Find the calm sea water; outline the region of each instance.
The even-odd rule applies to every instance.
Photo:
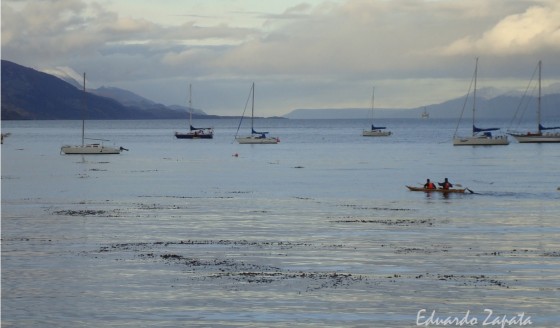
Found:
[[[238,122],[234,120],[206,120],[195,123],[216,128],[214,140],[176,140],[172,132],[185,129],[184,121],[88,121],[86,134],[93,138],[107,138],[131,151],[109,156],[60,156],[60,145],[79,143],[80,121],[2,121],[2,131],[11,133],[2,146],[2,327],[390,327],[437,326],[426,318],[468,317],[470,326],[514,326],[521,314],[526,327],[557,327],[560,323],[560,145],[517,144],[493,147],[452,147],[455,121],[410,119],[379,121],[395,134],[386,138],[367,138],[360,135],[369,122],[358,120],[258,120],[255,127],[281,139],[278,145],[239,145],[233,141]],[[446,177],[476,193],[435,195],[407,191],[405,185],[421,185],[427,177],[440,182]]]

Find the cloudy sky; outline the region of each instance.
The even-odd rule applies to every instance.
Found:
[[[193,105],[213,115],[238,115],[242,113],[252,81],[256,82],[256,111],[259,116],[283,115],[297,108],[369,107],[372,89],[375,85],[376,107],[416,107],[444,101],[466,93],[473,73],[475,57],[479,57],[479,86],[521,90],[525,88],[538,60],[543,59],[543,84],[560,83],[560,0],[239,0],[2,0],[2,58],[40,70],[58,68],[87,73],[90,87],[113,86],[127,89],[152,100],[168,105],[186,103],[188,84],[193,84]]]

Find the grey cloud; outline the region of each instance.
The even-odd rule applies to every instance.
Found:
[[[527,73],[538,59],[543,59],[546,69],[545,76],[551,83],[560,80],[560,57],[559,6],[552,0],[393,1],[353,0],[298,5],[287,9],[281,14],[246,12],[242,14],[262,19],[263,29],[232,26],[226,21],[210,26],[201,26],[191,19],[196,19],[196,13],[182,14],[186,18],[182,24],[170,26],[155,22],[150,17],[130,18],[123,14],[109,11],[99,3],[77,0],[17,1],[2,1],[2,58],[33,67],[69,66],[78,71],[88,71],[94,82],[132,89],[163,103],[181,103],[183,89],[174,86],[187,80],[222,89],[218,93],[231,96],[235,92],[245,93],[244,85],[255,79],[262,87],[263,116],[268,110],[284,111],[291,106],[298,107],[358,105],[368,99],[372,83],[379,86],[379,104],[409,105],[424,104],[419,97],[444,100],[464,92],[464,80],[470,78],[474,56],[481,56],[482,77],[511,84],[511,79],[521,79],[520,85],[524,86]],[[227,98],[219,97],[213,107],[217,110],[227,110]],[[267,91],[267,84],[286,91],[281,97]],[[405,93],[412,96],[393,100],[383,97],[394,96]],[[342,99],[334,90],[340,90],[346,96]],[[527,31],[520,28],[528,25],[535,27]]]

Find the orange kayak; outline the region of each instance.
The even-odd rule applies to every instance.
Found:
[[[467,188],[461,189],[428,189],[421,187],[406,186],[410,191],[414,191],[431,192],[453,193],[464,193]]]

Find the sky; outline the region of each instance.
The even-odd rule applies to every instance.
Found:
[[[1,0],[1,58],[40,70],[59,69],[87,73],[89,87],[120,87],[165,105],[186,104],[188,100],[188,84],[192,85],[192,105],[214,115],[239,115],[243,112],[251,84],[255,83],[255,116],[280,116],[300,108],[366,108],[370,106],[372,90],[375,86],[375,108],[414,108],[442,102],[466,94],[473,74],[475,58],[479,56],[478,83],[479,88],[490,87],[505,90],[525,90],[539,59],[543,61],[543,86],[560,84],[560,0],[260,0]]]

